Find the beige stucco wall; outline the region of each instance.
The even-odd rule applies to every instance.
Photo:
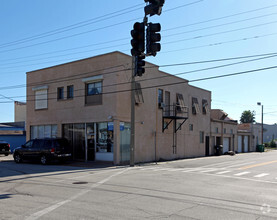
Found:
[[[248,150],[254,152],[252,151],[256,151],[256,146],[260,144],[261,144],[261,126],[256,124],[248,123],[244,123],[246,124],[239,124],[238,129],[238,135],[243,136],[247,136],[249,141],[249,146]]]
[[[147,69],[147,73],[143,77],[138,79],[143,87],[150,88],[148,89],[143,89],[143,94],[145,103],[137,106],[136,109],[136,161],[142,161],[165,160],[190,157],[205,156],[205,136],[209,136],[210,130],[210,111],[205,115],[202,114],[202,99],[206,99],[208,102],[210,110],[211,94],[209,91],[188,85],[185,80],[154,70],[156,69]],[[176,141],[177,139],[176,149],[177,153],[173,153],[173,121],[163,133],[162,128],[162,110],[158,108],[158,89],[163,89],[163,92],[168,91],[170,92],[170,104],[173,105],[176,101],[176,94],[178,93],[183,95],[185,105],[189,107],[189,117],[188,119],[177,132]],[[199,105],[201,110],[200,114],[194,115],[192,113],[192,97],[198,98]],[[204,131],[204,143],[200,143],[200,131]],[[189,124],[193,124],[193,131],[189,131]],[[184,122],[182,120],[178,120],[176,124]],[[148,78],[158,78],[159,79],[145,80]]]
[[[223,143],[223,139],[225,138],[229,138],[229,150],[232,151],[237,151],[238,144],[237,133],[237,123],[225,121],[223,120],[211,120],[211,146],[213,147],[216,145],[222,145]],[[219,137],[221,138],[221,143],[216,143],[216,138]],[[218,128],[218,132],[216,132],[216,128]],[[224,128],[226,131],[226,133],[224,133]],[[213,151],[215,150],[213,149],[212,149]]]
[[[114,164],[120,164],[120,139],[119,122],[130,122],[130,99],[131,95],[130,91],[131,69],[132,58],[124,54],[117,52],[107,54],[61,65],[27,73],[27,121],[26,125],[27,139],[30,139],[30,126],[37,125],[58,124],[58,136],[62,136],[62,124],[69,123],[76,123],[114,121]],[[200,131],[204,131],[204,136],[209,136],[210,130],[210,112],[204,115],[201,108],[202,99],[207,99],[210,110],[211,98],[211,92],[188,85],[185,80],[159,71],[157,66],[147,63],[146,66],[146,73],[141,77],[136,77],[136,80],[141,83],[142,91],[145,103],[136,105],[136,115],[135,158],[135,162],[155,161],[155,154],[157,159],[170,159],[201,156],[205,156],[205,142],[200,144]],[[183,125],[181,130],[177,132],[177,153],[173,154],[172,144],[173,134],[173,127],[172,123],[164,133],[162,131],[162,110],[157,107],[157,88],[163,89],[165,91],[170,91],[171,104],[176,103],[176,93],[183,94],[185,105],[189,106],[189,118]],[[85,106],[85,84],[81,79],[99,75],[103,75],[103,104],[95,106]],[[48,86],[48,108],[44,110],[35,110],[35,101],[33,88],[37,86]],[[66,87],[70,85],[74,85],[74,99],[57,101],[57,88],[64,86],[66,95]],[[199,102],[201,113],[193,116],[191,112],[191,97],[197,97]],[[193,124],[194,130],[189,132],[189,124]],[[174,85],[167,84],[178,83]]]
[[[26,103],[19,102],[15,101],[14,104],[14,122],[22,122],[24,121],[25,123],[26,119]]]

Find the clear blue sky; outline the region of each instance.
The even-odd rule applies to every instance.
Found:
[[[0,10],[1,31],[0,52],[0,72],[1,76],[0,87],[0,122],[8,122],[13,121],[13,100],[20,101],[26,101],[26,72],[50,66],[117,50],[130,54],[130,31],[135,21],[141,21],[144,15],[143,8],[145,4],[143,0],[107,0],[103,1],[81,0],[2,0]],[[159,65],[211,60],[272,53],[277,53],[277,4],[276,0],[178,0],[166,0],[161,16],[152,16],[149,21],[162,23],[162,51],[155,57],[150,57],[145,60]],[[245,110],[255,111],[257,122],[261,121],[261,107],[255,103],[260,102],[264,105],[264,122],[270,124],[277,123],[277,104],[276,99],[277,67],[269,70],[252,72],[247,74],[203,81],[194,82],[190,84],[212,91],[212,108],[219,108],[228,113],[230,117],[239,120],[241,113]],[[178,76],[191,80],[270,67],[277,65],[277,56],[256,57],[216,62],[160,68],[168,73],[175,74],[213,67],[219,67],[209,70],[197,71]],[[237,63],[248,60],[252,62]]]

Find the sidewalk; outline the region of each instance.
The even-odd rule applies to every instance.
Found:
[[[110,162],[106,162],[96,161],[98,162],[92,161],[85,162],[83,161],[67,161],[64,163],[53,163],[54,165],[65,166],[83,167],[88,168],[102,168],[119,167],[112,164],[114,163]],[[3,162],[14,162],[13,155],[11,154],[8,156],[0,155],[0,163]],[[26,163],[28,163],[27,161]]]

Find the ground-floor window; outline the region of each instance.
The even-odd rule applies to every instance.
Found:
[[[73,154],[73,158],[77,160],[96,160],[113,161],[113,143],[114,129],[113,122],[102,122],[98,123],[89,123],[67,124],[62,124],[62,133],[64,138],[68,139],[71,144]]]
[[[31,133],[31,139],[40,138],[56,138],[57,136],[57,125],[35,125],[37,126],[32,126],[30,127]]]

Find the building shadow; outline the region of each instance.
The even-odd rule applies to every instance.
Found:
[[[2,199],[6,199],[11,198],[11,195],[13,194],[0,194],[0,201]]]

